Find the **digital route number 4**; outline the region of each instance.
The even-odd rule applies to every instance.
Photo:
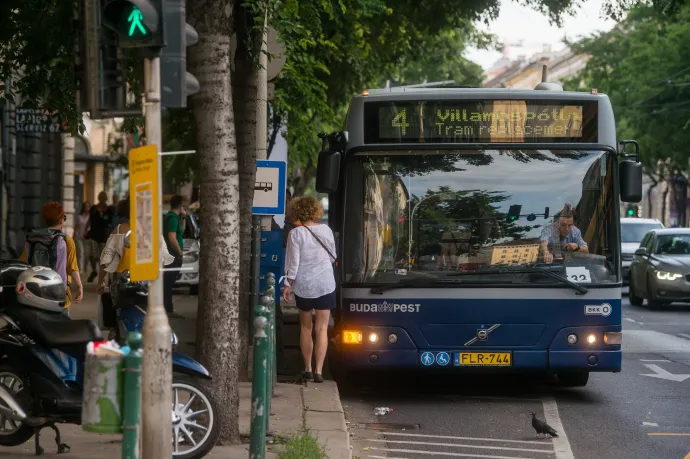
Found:
[[[402,109],[392,120],[392,127],[399,127],[403,136],[406,135],[406,128],[410,126],[406,119],[406,109]]]

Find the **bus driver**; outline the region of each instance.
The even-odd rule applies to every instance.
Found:
[[[555,256],[560,258],[564,258],[565,252],[581,252],[588,253],[588,248],[587,243],[583,240],[581,231],[574,224],[574,210],[570,204],[565,204],[562,210],[554,216],[554,220],[552,224],[548,225],[544,228],[540,237],[541,245],[541,251],[544,255],[544,262],[548,264],[552,263]]]

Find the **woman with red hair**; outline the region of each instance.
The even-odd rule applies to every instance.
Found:
[[[64,239],[64,245],[57,239],[57,250],[65,250],[67,254],[63,257],[59,256],[55,268],[58,273],[63,279],[66,289],[66,301],[65,308],[70,307],[73,297],[76,304],[80,303],[83,297],[83,288],[80,276],[77,260],[76,247],[73,239],[63,232],[64,224],[66,217],[63,207],[59,202],[48,202],[43,206],[41,214],[47,228],[35,231],[28,235],[20,261],[27,262],[27,258],[31,241],[36,237],[43,237]]]

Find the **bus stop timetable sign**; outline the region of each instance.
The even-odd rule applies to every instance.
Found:
[[[279,215],[285,213],[286,168],[286,163],[282,161],[270,161],[258,160],[255,181],[252,214],[257,215]]]

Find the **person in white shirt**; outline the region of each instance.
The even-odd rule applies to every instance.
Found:
[[[328,226],[316,223],[323,215],[323,209],[314,197],[306,196],[293,199],[290,206],[289,215],[295,223],[300,225],[291,230],[288,237],[285,260],[285,276],[283,298],[288,303],[290,294],[294,293],[300,319],[300,346],[306,370],[302,373],[302,379],[323,382],[322,371],[328,344],[327,330],[331,311],[336,305],[335,291],[336,287],[333,266],[337,256],[333,233]],[[317,342],[312,342],[312,313],[314,309],[316,314],[315,329]],[[315,370],[312,374],[312,356],[315,352]]]

